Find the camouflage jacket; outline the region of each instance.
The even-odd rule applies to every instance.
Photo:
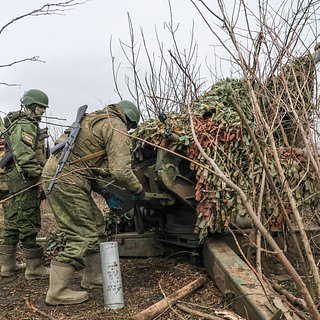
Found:
[[[5,175],[4,172],[4,170],[0,168],[0,193],[8,191],[8,188]],[[4,147],[4,140],[2,139],[0,139],[0,160],[3,157],[5,152]]]
[[[19,112],[10,112],[4,120],[4,123],[10,137],[10,140],[12,151],[15,155],[16,163],[12,162],[6,166],[5,171],[10,192],[16,192],[21,190],[30,186],[39,180],[44,165],[46,160],[46,152],[45,148],[44,137],[37,121],[27,115],[21,111]],[[9,151],[6,146],[6,152],[10,152]],[[26,179],[23,181],[22,175]]]
[[[91,189],[90,179],[95,179],[97,173],[101,174],[101,169],[127,189],[132,192],[138,192],[142,190],[142,186],[132,170],[131,163],[131,140],[127,135],[126,120],[121,108],[115,105],[111,105],[103,109],[85,115],[81,122],[81,129],[77,138],[72,152],[58,180],[62,183],[73,184],[86,189],[89,193]],[[51,156],[43,171],[43,177],[47,179],[53,176],[56,170],[61,154],[59,151],[56,155]],[[100,151],[105,151],[105,155],[89,160],[72,163],[84,157]],[[63,134],[57,141],[57,144],[67,138],[67,134]]]
[[[0,193],[5,192],[9,191],[8,190],[7,182],[4,172],[4,170],[0,168]],[[2,200],[1,197],[0,200]]]

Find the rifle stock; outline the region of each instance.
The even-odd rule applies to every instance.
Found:
[[[13,157],[11,153],[8,153],[6,154],[1,158],[0,163],[0,168],[3,169],[10,163],[13,161]]]
[[[64,145],[63,150],[61,156],[59,160],[58,166],[54,175],[51,179],[49,183],[49,185],[47,189],[47,194],[50,194],[54,186],[57,182],[57,180],[64,167],[67,162],[70,155],[75,144],[76,139],[81,128],[81,121],[88,107],[87,105],[84,105],[78,108],[76,119],[70,132],[69,136]]]
[[[67,139],[53,146],[50,150],[50,154],[54,154],[64,147],[67,141]]]

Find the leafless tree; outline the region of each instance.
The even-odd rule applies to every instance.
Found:
[[[56,15],[61,15],[66,14],[67,11],[72,9],[79,5],[86,3],[88,0],[79,1],[75,0],[66,0],[68,1],[63,1],[56,3],[48,3],[36,9],[34,9],[19,16],[12,18],[12,20],[4,24],[0,29],[0,36],[9,28],[15,24],[29,17],[47,16]],[[41,60],[39,56],[34,56],[32,57],[24,57],[18,60],[8,62],[0,64],[0,68],[6,68],[14,66],[21,63],[30,62],[39,62],[43,63],[46,61]],[[18,86],[19,84],[12,83],[8,83],[3,79],[0,83],[0,85],[11,86]]]
[[[126,75],[126,85],[131,96],[135,101],[142,112],[144,119],[154,118],[163,112],[167,112],[180,111],[200,94],[203,83],[200,77],[200,70],[197,64],[198,52],[198,46],[194,36],[194,31],[192,27],[189,48],[181,50],[176,35],[179,30],[179,24],[174,23],[171,7],[169,1],[170,17],[170,21],[165,23],[165,27],[171,38],[171,48],[165,49],[165,45],[159,37],[157,29],[155,29],[155,36],[158,46],[158,53],[150,52],[147,41],[142,28],[140,28],[141,44],[138,43],[135,37],[134,28],[129,13],[128,20],[130,39],[129,43],[119,42],[132,74]],[[110,48],[113,65],[113,72],[118,95],[122,98],[118,85],[119,81],[118,77],[119,65],[116,68],[116,60]],[[140,61],[143,55],[147,62],[147,66],[140,67]]]
[[[320,298],[320,280],[319,273],[304,226],[302,216],[292,189],[288,184],[286,174],[280,162],[278,151],[279,138],[282,144],[293,147],[303,147],[319,179],[319,161],[317,149],[310,131],[318,104],[314,102],[315,70],[315,64],[317,57],[313,50],[317,40],[316,35],[310,36],[316,28],[316,13],[320,1],[296,1],[294,8],[291,2],[283,1],[281,7],[282,11],[281,16],[270,8],[267,2],[259,2],[259,13],[255,13],[242,1],[237,2],[233,7],[230,14],[223,1],[217,1],[219,10],[212,11],[202,0],[198,1],[202,7],[191,0],[207,23],[210,30],[218,40],[222,37],[208,22],[204,12],[215,18],[229,38],[229,45],[222,43],[240,69],[242,76],[248,84],[252,104],[255,111],[255,117],[256,123],[260,124],[252,134],[252,138],[256,142],[256,152],[261,162],[265,163],[261,142],[266,140],[271,147],[273,155],[276,160],[277,172],[281,178],[285,192],[290,202],[291,209],[299,229],[308,263],[315,285],[315,301]],[[301,290],[312,313],[319,318],[318,312],[303,282],[296,273],[293,277]],[[288,214],[281,198],[279,197],[283,213],[291,233],[295,237]],[[275,126],[281,127],[282,137],[274,137]],[[295,243],[301,258],[302,265],[304,265],[302,252],[296,239]],[[283,260],[284,266],[294,274],[294,270],[287,261]],[[272,185],[272,178],[265,165],[266,177]],[[261,229],[258,220],[255,226],[268,239],[268,235]],[[234,102],[234,106],[241,117],[242,112]],[[258,28],[252,27],[250,21],[257,22]],[[250,217],[256,218],[256,213]],[[271,237],[267,242],[272,243]]]
[[[250,127],[236,99],[232,100],[231,107],[237,111],[253,142],[255,155],[263,168],[263,181],[259,188],[244,191],[218,166],[214,157],[209,157],[200,144],[196,144],[211,171],[237,192],[256,229],[257,265],[261,264],[261,235],[273,250],[275,255],[297,284],[313,318],[318,320],[320,316],[315,303],[320,297],[320,275],[307,233],[301,204],[295,194],[295,187],[290,185],[288,175],[280,160],[284,148],[288,148],[306,157],[308,163],[304,174],[312,174],[318,183],[320,179],[320,168],[318,151],[319,131],[317,127],[319,120],[319,97],[316,78],[316,63],[320,61],[318,41],[317,37],[319,0],[310,0],[282,1],[277,9],[272,8],[267,1],[255,1],[256,9],[241,0],[230,3],[218,0],[213,4],[200,0],[190,0],[207,25],[214,38],[224,49],[228,56],[223,63],[229,63],[233,70],[232,74],[246,83],[253,110],[255,128]],[[172,49],[164,50],[165,46],[158,37],[160,63],[156,64],[155,55],[150,53],[142,32],[142,45],[138,45],[135,39],[132,24],[129,16],[131,43],[123,46],[123,50],[131,67],[134,77],[127,77],[134,80],[133,84],[127,81],[128,89],[142,110],[147,110],[147,117],[156,116],[161,110],[168,111],[185,110],[189,105],[190,120],[193,128],[192,101],[203,93],[197,65],[197,45],[193,36],[188,50],[182,50],[176,41],[176,28],[170,11],[171,20],[167,25],[174,44]],[[262,202],[268,200],[265,198],[267,182],[270,190],[275,196],[286,225],[292,238],[305,277],[304,281],[277,244],[264,224],[261,215]],[[139,74],[139,57],[142,47],[147,54],[149,65],[149,73]],[[275,172],[271,173],[266,160],[266,154],[271,154],[275,162]],[[293,225],[297,225],[302,241],[302,245],[297,239]],[[273,173],[280,178],[281,186],[275,184]],[[258,205],[253,203],[252,191],[257,195]],[[312,276],[312,286],[307,280],[310,272]],[[194,129],[193,136],[196,142],[198,134]],[[319,189],[313,196],[319,198]],[[215,80],[220,76],[214,74]],[[319,222],[319,211],[316,218]]]

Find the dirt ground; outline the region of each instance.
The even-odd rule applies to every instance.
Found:
[[[122,280],[124,289],[125,308],[115,310],[104,310],[103,289],[94,289],[89,292],[90,301],[78,305],[70,306],[49,306],[44,303],[45,295],[48,288],[48,280],[30,281],[25,280],[23,274],[10,278],[2,278],[0,282],[0,319],[38,320],[47,319],[71,320],[90,319],[127,319],[131,316],[141,311],[175,291],[204,274],[202,270],[182,260],[169,258],[150,258],[148,259],[121,259]],[[206,313],[214,314],[214,310],[228,308],[221,294],[209,277],[206,283],[193,294],[182,301],[189,307]],[[185,313],[174,307],[161,315],[157,319],[198,319],[200,318]],[[81,273],[77,272],[72,283],[72,289],[80,290]]]
[[[202,267],[191,264],[190,256],[184,252],[178,253],[171,257],[161,257],[129,259],[122,258],[120,262],[124,292],[125,305],[122,309],[106,310],[104,306],[103,288],[89,291],[89,301],[78,305],[70,306],[48,306],[45,302],[45,297],[48,287],[49,280],[27,281],[22,274],[9,278],[0,278],[0,320],[16,319],[23,320],[36,320],[49,319],[53,320],[110,319],[128,319],[133,315],[141,311],[203,275],[207,278],[206,283],[200,288],[181,302],[185,303],[189,308],[209,314],[216,315],[217,310],[231,310],[226,301],[211,279],[206,274]],[[57,228],[54,220],[45,206],[42,217],[42,227],[39,237],[46,237]],[[182,311],[175,306],[156,318],[161,320],[172,319],[202,319]],[[71,286],[75,290],[80,290],[81,272],[76,272]],[[48,267],[51,260],[47,258],[45,263]],[[22,259],[20,252],[17,259]],[[1,211],[0,217],[3,217]]]
[[[89,291],[89,301],[79,305],[69,306],[48,306],[45,302],[45,296],[48,289],[49,280],[29,281],[25,280],[23,274],[10,278],[0,278],[0,320],[36,320],[49,319],[53,320],[118,319],[127,319],[157,302],[201,276],[205,276],[207,280],[203,286],[178,303],[183,304],[194,311],[202,312],[214,316],[221,315],[225,312],[230,312],[234,317],[224,317],[228,319],[241,319],[232,312],[231,306],[205,272],[204,268],[193,264],[192,255],[184,250],[168,257],[138,258],[134,259],[121,258],[120,262],[124,292],[125,305],[122,309],[112,310],[106,310],[104,306],[103,289],[96,289]],[[42,209],[42,227],[38,237],[46,238],[53,232],[57,231],[57,225],[48,207],[43,202]],[[175,305],[156,318],[160,320],[179,319],[205,319],[184,311]],[[269,256],[265,264],[268,270],[266,274],[276,279],[279,275],[283,278],[286,273],[278,262]],[[76,272],[71,286],[75,290],[80,290],[81,272]],[[2,234],[3,214],[0,208],[0,239]],[[281,279],[282,285],[289,291],[288,279]],[[44,264],[49,267],[51,256],[46,254]],[[294,286],[290,291],[299,296]],[[18,259],[22,260],[21,251],[18,255]],[[97,198],[98,205],[102,206],[104,202],[100,203]]]

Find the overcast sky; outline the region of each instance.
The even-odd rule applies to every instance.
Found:
[[[20,84],[16,86],[10,86],[0,85],[0,111],[7,112],[20,109],[20,99],[25,91],[32,88],[37,88],[46,92],[49,96],[50,104],[48,115],[67,119],[68,125],[73,121],[78,107],[84,104],[89,104],[89,111],[101,108],[103,105],[119,101],[118,97],[114,90],[114,84],[111,69],[112,65],[109,47],[111,36],[113,52],[116,59],[116,64],[121,63],[120,74],[129,73],[129,66],[119,45],[119,40],[128,43],[130,39],[127,14],[130,14],[137,42],[141,44],[140,27],[142,28],[150,51],[157,51],[158,46],[155,36],[155,27],[165,45],[169,42],[170,34],[163,28],[164,22],[169,22],[170,16],[168,0],[119,0],[115,1],[99,0],[91,0],[86,3],[66,12],[62,15],[30,17],[17,21],[4,30],[0,35],[0,66],[22,59],[37,56],[46,63],[36,62],[26,62],[5,68],[0,68],[1,72],[0,82],[10,84]],[[188,48],[190,41],[190,33],[193,22],[195,27],[195,38],[198,44],[198,58],[199,64],[206,65],[205,60],[214,63],[218,42],[213,36],[190,0],[171,0],[174,23],[180,23],[176,35],[180,49]],[[40,7],[48,2],[57,3],[61,1],[49,0],[1,0],[0,13],[0,28],[15,18]],[[123,78],[119,77],[121,91],[124,99],[131,99],[126,90]],[[271,7],[276,8],[280,3],[275,0],[269,0]],[[224,76],[229,76],[230,72],[227,68],[223,68]],[[257,6],[257,2],[252,0],[252,9]],[[235,1],[226,1],[226,5],[232,5]],[[214,2],[208,0],[212,8]],[[202,76],[206,77],[205,67]],[[165,50],[171,49],[169,43]]]
[[[120,0],[116,1],[92,0],[61,15],[34,17],[30,17],[17,21],[0,34],[0,66],[18,60],[38,56],[46,63],[36,62],[26,62],[5,68],[1,68],[1,82],[20,85],[15,87],[0,85],[0,111],[7,112],[21,108],[19,100],[25,91],[31,88],[37,88],[46,92],[50,100],[50,106],[49,115],[67,118],[69,122],[73,120],[78,106],[88,104],[90,110],[98,109],[104,104],[115,102],[120,100],[114,91],[114,84],[111,70],[112,66],[109,47],[112,35],[113,51],[117,63],[121,63],[122,72],[128,72],[128,66],[119,45],[119,40],[128,43],[130,39],[127,13],[129,13],[137,36],[139,36],[139,28],[142,27],[151,51],[157,46],[154,31],[156,26],[162,38],[169,37],[168,32],[164,30],[163,24],[170,19],[168,0]],[[173,0],[172,5],[173,17],[179,24],[177,35],[181,48],[189,46],[191,25],[195,22],[195,34],[199,45],[200,59],[213,54],[212,45],[214,41],[211,34],[207,30],[204,23],[190,1],[186,0]],[[16,0],[1,0],[0,27],[17,17],[30,11],[39,8],[49,1],[31,0],[26,1]],[[130,98],[127,94],[123,83],[123,98]]]

